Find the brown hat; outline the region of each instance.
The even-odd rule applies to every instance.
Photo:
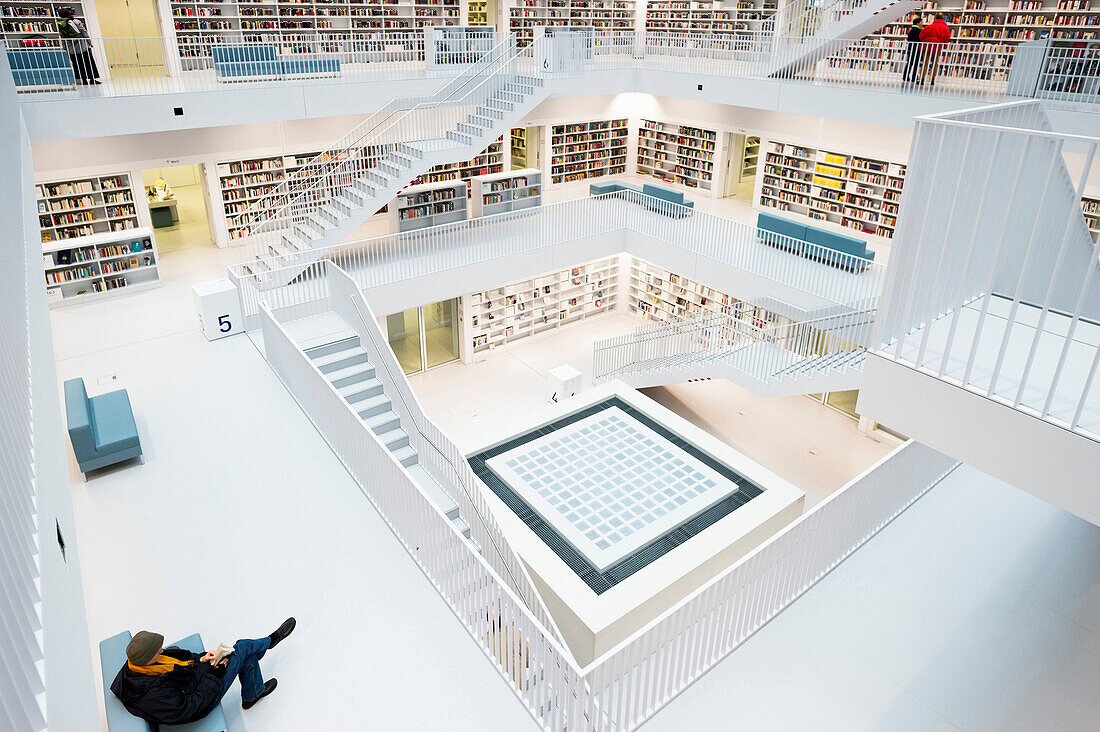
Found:
[[[126,647],[126,655],[129,661],[135,665],[146,665],[152,662],[159,654],[163,647],[164,636],[160,634],[142,630],[135,635]]]

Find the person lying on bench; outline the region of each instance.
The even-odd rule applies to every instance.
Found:
[[[237,677],[241,681],[242,708],[248,709],[276,688],[276,679],[263,680],[258,662],[266,652],[284,639],[295,629],[296,621],[292,616],[270,635],[259,639],[244,639],[236,641],[231,651],[225,645],[201,655],[178,648],[163,648],[164,635],[147,631],[139,631],[125,648],[128,662],[121,668],[110,687],[129,712],[153,724],[177,725],[202,719],[218,704]]]

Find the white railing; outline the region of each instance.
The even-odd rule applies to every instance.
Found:
[[[1091,105],[1100,104],[1100,45],[1094,42],[1087,45],[1069,40],[1053,40],[1050,48],[1046,49],[1034,95],[1035,98]]]
[[[542,49],[538,43],[516,52],[515,37],[510,35],[477,62],[429,96],[393,99],[282,183],[234,219],[238,230],[249,237],[251,255],[259,257],[273,250],[294,225],[332,200],[385,162],[398,169],[400,164],[386,155],[402,152],[413,158],[424,153],[406,148],[407,143],[443,140],[472,114],[482,109],[485,101],[505,87],[524,65],[537,72],[530,60]],[[389,201],[379,200],[376,209]]]
[[[885,265],[758,229],[753,225],[700,212],[632,191],[622,191],[397,234],[387,235],[313,250],[316,257],[335,260],[363,289],[538,251],[545,251],[584,238],[624,231],[641,234],[698,257],[701,266],[724,265],[819,297],[829,302],[861,308],[878,297],[885,279]],[[266,280],[280,281],[279,270],[298,273],[302,268],[295,256],[264,259],[264,271],[253,272],[251,262],[230,267],[231,277],[238,283],[248,329],[254,330],[261,297],[274,309],[306,313],[318,309],[312,303],[327,296],[327,285],[315,281],[320,270],[308,269],[290,285],[264,291]],[[629,252],[630,244],[624,240],[618,250]]]
[[[1100,360],[1100,273],[1098,250],[1082,214],[1082,196],[1100,183],[1100,136],[1074,134],[1057,129],[1060,118],[1049,117],[1039,102],[1028,101],[918,118],[907,172],[906,195],[894,241],[890,280],[880,304],[881,315],[874,341],[881,355],[1059,425],[1094,437],[1100,433],[1100,391],[1094,388]],[[1079,129],[1100,130],[1100,114],[1092,113]]]
[[[435,506],[377,438],[363,439],[361,420],[293,342],[266,307],[260,314],[269,361],[283,382],[495,667],[543,729],[558,732],[581,730],[616,732],[635,729],[743,642],[920,497],[958,463],[913,441],[909,441],[584,669],[578,668],[569,654]]]
[[[864,348],[869,344],[875,316],[875,309],[864,309],[820,317],[809,320],[762,328],[744,320],[736,313],[712,313],[692,315],[667,323],[646,324],[637,328],[633,333],[597,341],[593,349],[593,379],[599,381],[629,373],[690,368],[694,365],[738,354],[736,359],[727,359],[730,365],[765,384],[794,364],[832,355],[848,353]],[[768,348],[750,348],[755,344],[767,344]]]
[[[325,267],[333,310],[356,334],[391,404],[418,455],[418,459],[459,508],[460,515],[470,528],[472,538],[497,575],[508,580],[510,588],[522,598],[537,620],[561,641],[561,634],[548,612],[525,567],[511,549],[486,502],[487,492],[459,449],[426,415],[377,323],[376,317],[352,278],[329,261]]]

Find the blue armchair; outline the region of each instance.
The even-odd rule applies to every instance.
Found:
[[[84,475],[89,471],[141,456],[142,451],[128,395],[124,389],[97,396],[89,400],[82,377],[65,381],[64,389],[68,434],[81,471]]]

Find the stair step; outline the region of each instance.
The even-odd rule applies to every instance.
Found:
[[[359,416],[364,420],[383,412],[390,411],[391,405],[391,400],[383,393],[367,396],[363,396],[357,399],[348,399],[349,403]]]
[[[344,195],[353,200],[358,200],[358,205],[363,205],[368,201],[373,199],[376,195],[376,190],[372,182],[364,178],[360,178],[344,191]]]
[[[454,131],[448,131],[446,134],[446,139],[458,142],[465,145],[469,145],[473,143],[473,138],[469,135]]]
[[[396,413],[391,410],[377,413],[363,419],[363,421],[369,429],[376,433],[388,431],[394,427],[400,425],[400,419]]]
[[[305,222],[312,225],[313,228],[319,231],[323,234],[329,230],[337,227],[334,223],[329,221],[320,214],[316,212],[308,214],[305,218]]]
[[[447,518],[453,521],[460,516],[459,507],[447,493],[431,476],[422,465],[416,465],[409,468],[408,472],[421,487],[431,500],[437,505]]]
[[[326,376],[331,383],[338,388],[349,386],[374,378],[375,372],[375,368],[365,358],[363,360],[326,373]]]
[[[423,151],[413,146],[406,143],[396,143],[395,149],[416,159],[420,159],[423,158]]]
[[[331,203],[322,205],[319,209],[319,212],[326,220],[335,225],[338,225],[343,220],[350,218],[349,214],[337,208]]]
[[[334,354],[338,354],[360,348],[359,341],[357,335],[349,338],[345,338],[335,341],[306,349],[305,354],[312,360],[316,361]]]
[[[407,467],[418,463],[417,451],[410,445],[406,445],[393,452],[394,457],[404,466]]]
[[[471,531],[469,526],[464,519],[459,516],[452,519],[452,522],[463,536],[467,539],[470,539],[471,535]]]
[[[300,252],[309,251],[312,247],[312,242],[307,238],[291,233],[281,234],[282,242],[288,252]]]
[[[399,450],[409,445],[409,438],[407,433],[398,426],[388,431],[376,434],[386,448],[395,453]]]
[[[380,381],[376,378],[370,378],[364,380],[355,382],[338,389],[340,396],[344,398],[348,402],[353,404],[364,398],[377,395],[382,393],[383,387]]]
[[[310,354],[310,358],[322,373],[329,374],[350,366],[368,361],[366,350],[357,344],[353,348],[322,355],[314,355]]]
[[[479,137],[486,129],[486,128],[467,122],[460,122],[457,126],[458,131],[471,136],[472,137]]]

